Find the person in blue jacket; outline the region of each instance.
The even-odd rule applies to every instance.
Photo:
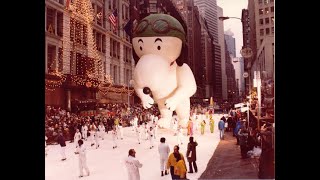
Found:
[[[223,119],[221,118],[218,124],[218,128],[220,132],[220,139],[224,139],[224,135],[225,123]]]
[[[237,145],[239,145],[239,141],[238,132],[242,124],[241,125],[241,121],[239,118],[236,123],[236,126],[235,126],[233,134],[234,134],[237,139]]]

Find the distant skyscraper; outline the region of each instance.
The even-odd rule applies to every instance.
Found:
[[[236,86],[238,90],[239,95],[241,96],[243,95],[245,86],[244,81],[243,72],[244,74],[244,62],[242,57],[237,57],[232,59],[232,63],[234,67],[235,72]]]
[[[218,28],[219,44],[221,47],[221,69],[222,77],[222,98],[223,100],[227,100],[228,96],[227,91],[227,83],[226,66],[225,48],[224,30],[224,21],[218,21]],[[223,9],[220,7],[218,7],[218,15],[219,17],[223,16]]]
[[[218,43],[218,25],[217,8],[217,4],[216,0],[194,0],[194,4],[199,7],[199,11],[202,16],[207,22],[210,34],[213,36],[213,41],[216,43]]]
[[[234,34],[229,30],[225,32],[225,39],[227,46],[227,48],[229,52],[232,56],[232,57],[236,57],[236,53],[235,42],[235,38],[232,37]]]

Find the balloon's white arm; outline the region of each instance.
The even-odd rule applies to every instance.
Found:
[[[181,100],[185,99],[186,98],[190,98],[196,92],[197,88],[196,82],[193,74],[190,68],[187,64],[184,63],[180,68],[178,65],[177,70],[177,87],[172,96],[173,97],[175,97]]]
[[[132,83],[136,93],[139,98],[143,101],[146,97],[146,96],[150,96],[143,93],[143,88],[138,87],[134,80],[133,79]]]

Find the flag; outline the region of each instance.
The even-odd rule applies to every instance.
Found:
[[[133,21],[130,19],[124,27],[125,32],[129,35],[127,36],[130,36],[131,38],[132,33],[132,29]]]
[[[109,14],[109,19],[112,24],[114,29],[116,28],[117,24],[117,10],[116,8],[110,16]]]
[[[137,6],[133,6],[133,8],[131,10],[130,15],[130,19],[124,27],[123,29],[124,29],[127,34],[131,37],[132,35],[132,31],[134,27],[134,26],[137,22],[137,20],[139,17],[139,13],[137,8],[135,7]]]

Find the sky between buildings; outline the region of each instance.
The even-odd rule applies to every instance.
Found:
[[[223,16],[234,17],[242,18],[241,17],[242,9],[246,9],[248,4],[248,0],[217,0],[217,5],[223,9]],[[236,19],[229,19],[224,21],[224,31],[227,31],[229,28],[234,34],[234,35],[236,46],[236,56],[239,57],[243,57],[239,54],[243,44],[242,29],[242,24],[240,20]]]

